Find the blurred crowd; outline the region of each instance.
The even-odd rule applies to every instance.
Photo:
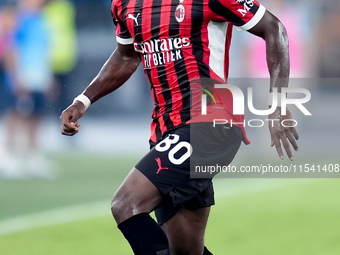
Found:
[[[0,148],[0,167],[1,175],[10,178],[41,177],[50,179],[53,175],[53,166],[44,155],[40,149],[38,137],[39,128],[47,103],[55,101],[61,92],[61,84],[65,83],[68,72],[73,68],[76,62],[76,36],[74,22],[75,13],[73,5],[65,0],[48,1],[44,0],[21,0],[17,1],[10,1],[0,9],[0,40],[1,86],[3,86],[1,99],[4,100],[3,113],[2,111],[4,140]]]
[[[63,108],[59,106],[55,112],[48,112],[48,106],[55,105],[66,106],[74,94],[70,95],[69,90],[81,92],[86,85],[83,81],[89,81],[87,76],[91,72],[96,73],[103,62],[100,58],[99,66],[93,67],[97,56],[106,54],[115,47],[110,41],[107,48],[91,44],[92,40],[96,42],[109,38],[114,42],[114,28],[110,19],[110,0],[0,0],[0,120],[3,140],[0,139],[0,178],[19,178],[34,177],[49,178],[53,177],[53,167],[40,148],[38,137],[38,130],[45,112],[56,117]],[[292,77],[340,78],[340,31],[337,27],[340,23],[340,0],[259,0],[263,5],[281,20],[287,29],[290,40],[291,72]],[[235,31],[231,49],[231,77],[269,77],[264,53],[265,47],[263,40],[253,37],[248,40],[249,34]],[[141,93],[141,85],[133,89],[125,90],[130,99],[129,107],[135,109],[139,99],[147,94]]]

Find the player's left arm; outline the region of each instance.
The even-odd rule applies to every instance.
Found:
[[[289,46],[288,38],[286,30],[282,23],[272,14],[267,10],[261,20],[252,28],[248,30],[251,33],[264,39],[266,44],[266,56],[268,68],[270,75],[270,92],[272,92],[275,87],[280,94],[282,88],[288,86],[290,69]],[[281,122],[286,119],[292,119],[292,115],[287,108],[287,115],[281,115],[281,107],[278,107],[273,113],[269,115],[269,119],[278,119],[281,121],[275,121],[274,124],[270,122],[271,146],[275,146],[280,158],[283,159],[284,157],[283,151],[281,146],[281,142],[290,160],[294,160],[290,145],[290,143],[297,152],[298,148],[296,141],[299,137],[296,129],[282,126]]]

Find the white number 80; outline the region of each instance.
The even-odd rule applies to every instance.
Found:
[[[170,162],[176,165],[180,165],[181,164],[192,155],[192,146],[187,142],[183,141],[181,142],[180,142],[174,147],[169,151],[168,156]],[[170,149],[171,145],[175,144],[179,141],[180,137],[175,134],[171,134],[168,136],[162,141],[155,146],[155,149],[160,152],[164,152]],[[183,148],[187,149],[186,150],[186,151],[181,157],[177,158],[175,158],[175,154],[180,150]]]

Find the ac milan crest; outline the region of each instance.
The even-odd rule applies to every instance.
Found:
[[[177,7],[176,8],[175,13],[175,17],[177,21],[178,23],[179,21],[179,23],[183,21],[185,17],[185,8],[183,4],[182,4],[184,0],[179,0],[179,3]]]

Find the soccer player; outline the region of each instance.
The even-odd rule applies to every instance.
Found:
[[[120,87],[134,73],[141,61],[150,84],[154,103],[153,119],[151,125],[150,150],[130,172],[113,197],[111,209],[119,228],[130,244],[135,254],[175,255],[184,254],[196,255],[211,254],[204,245],[204,234],[211,205],[215,204],[211,178],[190,178],[190,169],[193,164],[211,164],[216,163],[227,165],[232,161],[242,141],[248,143],[243,126],[229,125],[226,129],[220,125],[213,127],[209,113],[237,123],[242,123],[243,116],[232,114],[232,94],[226,89],[215,90],[210,82],[226,80],[228,67],[228,53],[233,25],[265,39],[268,67],[271,78],[270,92],[288,86],[289,66],[288,41],[286,31],[280,21],[255,0],[113,0],[112,5],[112,14],[115,25],[118,45],[116,49],[90,84],[61,115],[61,130],[64,135],[75,135],[79,130],[79,120],[91,104]],[[290,146],[297,150],[296,140],[298,135],[295,129],[282,127],[279,121],[270,127],[270,134],[280,158],[284,157],[282,144],[290,160],[294,160]],[[201,107],[204,92],[220,99],[218,108],[207,100],[207,115],[202,114]],[[284,120],[292,118],[289,112],[283,117],[278,107],[268,118]],[[151,218],[148,213],[155,210],[158,224]]]

